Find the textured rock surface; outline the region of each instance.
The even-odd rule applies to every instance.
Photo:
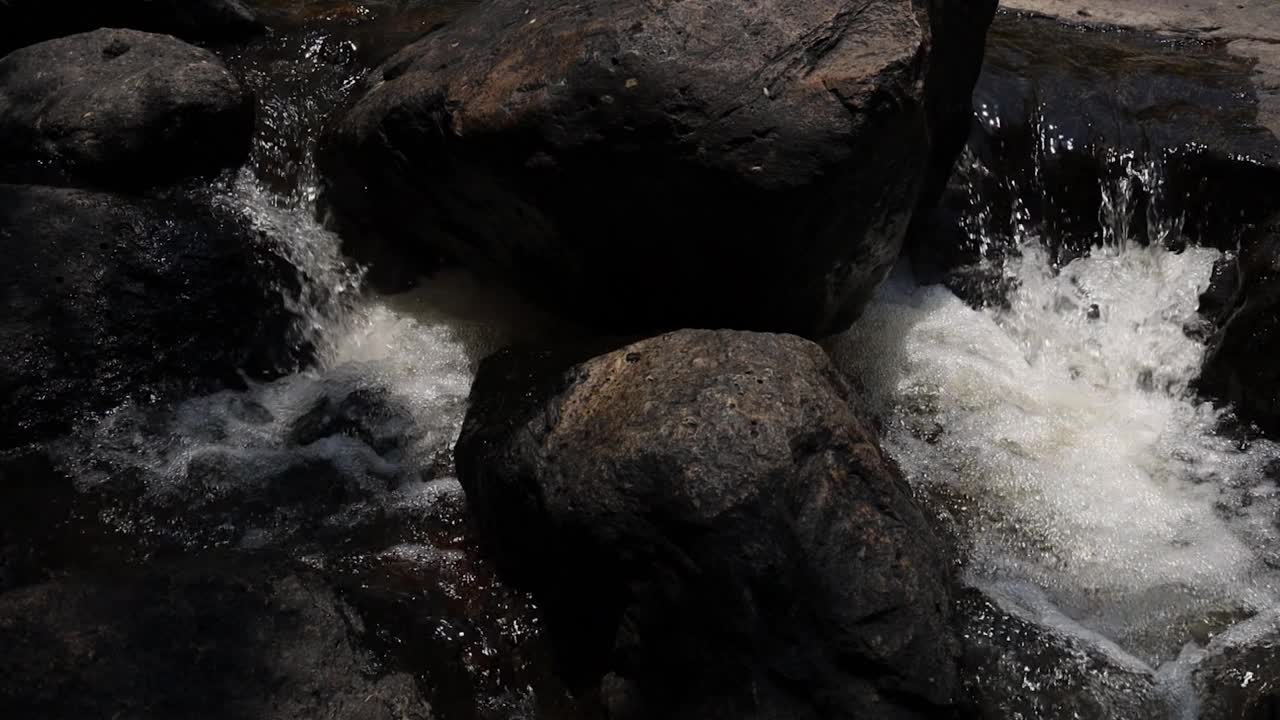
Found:
[[[307,350],[296,345],[294,316],[285,306],[285,293],[297,292],[294,271],[233,220],[179,202],[130,199],[109,194],[34,186],[0,185],[0,280],[4,310],[0,332],[0,449],[54,435],[81,419],[83,413],[107,409],[129,398],[147,399],[171,389],[243,384],[241,373],[259,377],[294,366]]]
[[[1280,435],[1280,341],[1280,215],[1242,243],[1241,251],[1232,268],[1215,278],[1215,286],[1201,301],[1201,313],[1209,313],[1218,330],[1210,340],[1210,348],[1197,386],[1202,392],[1231,404],[1240,418],[1274,435]]]
[[[252,99],[214,54],[167,36],[128,30],[104,29],[29,46],[0,60],[0,181],[84,185],[126,189],[156,184],[238,165],[248,151],[253,122]]]
[[[974,590],[967,590],[956,606],[963,653],[962,660],[965,693],[970,704],[969,716],[983,720],[1076,720],[1080,718],[1109,718],[1113,720],[1172,720],[1174,716],[1151,671],[1109,656],[1096,645],[1061,635],[1042,625],[1006,612],[998,603]]]
[[[505,351],[483,362],[456,454],[459,474],[473,511],[508,576],[531,588],[547,615],[570,677],[587,689],[598,684],[614,718],[932,718],[953,702],[956,685],[954,642],[948,630],[948,577],[935,537],[902,479],[850,404],[850,392],[819,347],[795,337],[732,332],[682,331],[639,342],[572,366],[582,355]]]
[[[226,40],[244,38],[263,30],[254,12],[240,0],[95,0],[4,0],[0,5],[0,54],[40,41],[104,27],[131,28],[174,35],[189,40]]]
[[[432,712],[408,674],[380,674],[374,656],[361,644],[361,618],[311,574],[271,572],[239,565],[234,570],[212,564],[204,569],[123,570],[101,578],[61,579],[0,593],[0,715],[9,718],[71,719],[88,717],[169,720],[177,718],[259,718],[265,720],[313,720],[317,718],[350,718],[354,720],[430,720]]]
[[[1237,0],[1233,2],[1214,0],[1003,0],[1002,8],[1043,14],[1070,22],[1117,26],[1225,44],[1230,52],[1257,63],[1254,71],[1261,119],[1270,130],[1280,136],[1280,5],[1270,0]]]
[[[1200,704],[1196,716],[1202,720],[1270,720],[1280,714],[1280,613],[1264,612],[1216,637],[1203,651],[1191,678]]]
[[[348,230],[350,252],[374,265],[373,278],[385,286],[401,286],[423,266],[444,257],[506,281],[543,304],[615,331],[680,326],[783,330],[818,335],[848,326],[896,256],[926,177],[943,176],[967,124],[969,95],[994,3],[823,0],[799,5],[774,0],[635,3],[620,0],[499,2],[481,7],[405,49],[368,77],[322,155],[330,185],[329,200]]]

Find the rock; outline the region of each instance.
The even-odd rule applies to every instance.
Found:
[[[380,455],[398,459],[416,433],[415,422],[411,412],[384,388],[365,388],[361,387],[344,394],[334,393],[322,395],[310,409],[295,421],[288,434],[288,441],[294,445],[309,445],[335,435],[349,436],[358,439]]]
[[[0,332],[0,450],[60,434],[89,413],[106,410],[130,398],[146,401],[171,392],[244,385],[243,376],[264,377],[296,366],[309,355],[309,347],[298,337],[295,316],[287,309],[286,295],[298,291],[294,270],[233,219],[186,202],[134,199],[102,193],[34,186],[0,185],[0,250],[6,260],[0,270],[4,315]]]
[[[545,613],[568,678],[584,692],[599,689],[613,718],[934,718],[952,703],[957,686],[953,640],[948,630],[948,573],[935,537],[904,481],[855,410],[850,390],[819,347],[796,337],[723,331],[680,331],[633,344],[579,363],[597,349],[547,352],[507,350],[483,361],[455,454],[460,478],[483,537],[509,579],[531,590]]]
[[[1262,613],[1215,638],[1204,649],[1195,652],[1199,657],[1192,675],[1192,684],[1198,703],[1198,720],[1271,720],[1280,714],[1280,614],[1272,611]]]
[[[1200,392],[1230,404],[1240,419],[1255,424],[1266,432],[1280,436],[1280,366],[1275,360],[1280,354],[1280,215],[1242,244],[1235,271],[1221,273],[1201,301],[1202,311],[1212,312],[1219,329],[1209,341],[1209,347],[1197,386]]]
[[[253,125],[252,99],[214,54],[167,36],[127,30],[104,29],[29,46],[0,59],[0,180],[129,189],[169,182],[186,176],[207,174],[238,165],[247,153]]]
[[[0,450],[0,593],[14,587],[46,579],[51,563],[51,548],[57,546],[54,538],[70,514],[74,492],[71,479],[58,471],[50,457],[39,447],[25,447],[13,450]]]
[[[339,717],[357,720],[428,720],[434,716],[409,675],[380,673],[375,657],[362,644],[362,619],[311,573],[270,571],[241,566],[226,568],[211,562],[204,567],[125,569],[103,576],[74,576],[0,593],[0,714],[7,718],[155,718],[236,717],[287,720]]]
[[[700,0],[672,5],[603,0],[585,2],[501,0],[486,4],[407,48],[365,78],[356,102],[321,147],[329,203],[355,257],[372,265],[372,279],[383,288],[401,287],[442,257],[508,283],[546,307],[614,332],[687,326],[782,330],[817,336],[848,327],[895,259],[928,173],[956,149],[954,122],[967,123],[969,90],[994,2],[809,2]]]
[[[1280,135],[1280,55],[1275,46],[1280,43],[1280,5],[1262,0],[1254,0],[1224,3],[1213,0],[1005,0],[1001,6],[1007,10],[1034,13],[1064,21],[1153,32],[1167,37],[1182,38],[1223,47],[1254,65],[1253,74],[1261,121],[1275,134]]]
[[[967,716],[979,720],[1076,720],[1080,718],[1108,718],[1114,720],[1172,720],[1173,716],[1150,671],[1128,664],[1077,638],[1069,637],[1004,610],[996,601],[976,590],[968,589],[957,602],[961,644],[964,687],[970,706]]]
[[[242,39],[258,33],[264,29],[254,12],[240,0],[113,0],[107,3],[96,0],[5,0],[0,6],[0,54],[41,41],[105,27],[128,28],[173,35],[192,41],[221,41]]]

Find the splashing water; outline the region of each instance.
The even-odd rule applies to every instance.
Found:
[[[967,551],[966,581],[1012,599],[1048,626],[1115,645],[1150,669],[1177,657],[1186,643],[1199,642],[1280,599],[1280,583],[1265,562],[1277,538],[1274,522],[1280,499],[1266,475],[1280,448],[1261,441],[1244,448],[1217,433],[1222,413],[1192,396],[1189,386],[1198,373],[1205,348],[1186,333],[1219,252],[1197,247],[1176,254],[1162,246],[1174,224],[1148,222],[1153,242],[1145,246],[1129,236],[1125,202],[1135,183],[1158,189],[1159,168],[1129,155],[1118,178],[1103,182],[1103,246],[1057,269],[1039,238],[1025,226],[1015,231],[1017,246],[1004,257],[1003,273],[1013,288],[1006,307],[971,308],[942,286],[917,287],[903,268],[885,284],[859,324],[833,342],[833,355],[860,383],[883,425],[884,444],[916,487],[947,505],[956,516]]]
[[[362,294],[362,270],[347,263],[339,238],[319,223],[315,142],[327,111],[346,95],[361,69],[351,58],[351,42],[322,29],[304,29],[264,38],[228,60],[260,96],[261,110],[251,161],[228,185],[215,187],[210,200],[224,211],[240,215],[297,272],[297,281],[279,289],[288,308],[299,318],[299,342],[315,350],[313,366],[275,381],[154,406],[126,404],[100,420],[93,419],[60,449],[60,461],[86,493],[107,498],[109,522],[123,534],[191,548],[209,545],[315,547],[298,541],[300,535],[313,536],[316,523],[348,528],[442,492],[453,499],[436,505],[455,516],[461,490],[451,475],[450,452],[464,415],[477,360],[524,333],[540,333],[545,319],[517,309],[511,296],[486,288],[460,272],[427,279],[417,291],[389,298]],[[326,492],[342,499],[335,503],[324,501]]]

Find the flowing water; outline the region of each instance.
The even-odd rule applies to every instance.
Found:
[[[171,403],[129,404],[89,421],[53,448],[60,469],[75,481],[84,544],[136,557],[199,558],[203,552],[244,553],[307,565],[325,575],[362,614],[388,669],[408,669],[417,675],[436,713],[445,718],[573,717],[575,710],[555,675],[531,600],[503,586],[475,549],[451,455],[478,360],[506,343],[543,331],[544,319],[518,307],[506,295],[457,272],[429,278],[414,292],[386,298],[361,292],[361,272],[344,261],[340,240],[317,221],[318,179],[312,155],[324,122],[366,66],[351,38],[370,32],[368,23],[351,21],[349,3],[315,3],[318,15],[283,27],[228,56],[228,62],[257,95],[259,116],[251,159],[243,170],[210,191],[210,201],[241,215],[272,249],[297,269],[300,283],[280,290],[300,320],[299,342],[316,349],[311,367],[279,379]],[[427,22],[415,16],[385,21],[405,33]]]
[[[1214,636],[1233,640],[1270,628],[1280,589],[1275,567],[1277,493],[1268,474],[1280,459],[1280,448],[1265,442],[1243,442],[1220,433],[1223,414],[1190,392],[1204,352],[1194,335],[1197,303],[1220,253],[1178,243],[1179,222],[1148,201],[1142,237],[1133,237],[1134,193],[1161,194],[1160,158],[1110,152],[1093,252],[1058,267],[1057,238],[1045,237],[1017,207],[1026,200],[1010,182],[976,182],[988,168],[968,157],[974,195],[967,222],[1008,293],[1005,301],[975,310],[943,286],[918,286],[904,266],[884,285],[861,322],[831,343],[836,360],[857,380],[880,423],[885,446],[930,505],[950,517],[964,552],[963,577],[1009,610],[1085,642],[1159,679],[1172,698],[1194,715],[1185,679]],[[89,424],[60,447],[60,458],[109,530],[153,552],[222,549],[281,552],[334,575],[379,608],[399,607],[377,631],[392,655],[426,664],[431,687],[466,686],[459,695],[434,695],[441,717],[573,717],[573,710],[551,675],[530,599],[504,589],[473,551],[450,458],[478,358],[513,339],[548,332],[548,322],[461,275],[434,277],[413,294],[389,298],[361,295],[359,274],[343,261],[338,240],[315,220],[316,178],[310,156],[325,113],[339,104],[361,67],[343,19],[332,26],[315,23],[269,37],[229,62],[258,92],[261,115],[252,163],[215,200],[243,214],[302,275],[301,292],[286,292],[319,356],[313,368],[278,380],[165,405],[127,406]],[[1043,126],[1040,153],[1075,142]],[[1007,228],[985,209],[996,201],[1015,208]],[[1009,197],[985,196],[993,186]]]
[[[1225,415],[1190,391],[1206,349],[1195,337],[1199,294],[1206,288],[1221,252],[1196,246],[1177,251],[1177,218],[1150,217],[1144,238],[1131,233],[1132,199],[1141,191],[1158,200],[1162,190],[1159,160],[1121,151],[1105,153],[1113,173],[1098,184],[1103,200],[1091,252],[1059,266],[1051,259],[1062,238],[1045,237],[1018,207],[1026,194],[1009,182],[986,184],[1014,197],[973,196],[968,219],[989,260],[987,270],[1008,296],[976,310],[942,285],[918,286],[904,264],[883,287],[859,324],[831,344],[836,359],[860,385],[882,425],[883,442],[915,487],[952,521],[964,551],[963,578],[1016,613],[1102,649],[1125,664],[1159,676],[1176,704],[1195,715],[1183,684],[1209,639],[1235,626],[1234,634],[1249,633],[1247,620],[1262,613],[1258,628],[1280,598],[1280,577],[1274,569],[1280,496],[1269,474],[1280,457],[1280,447],[1264,441],[1244,442],[1220,433]],[[995,227],[987,208],[998,202],[1014,208],[1009,227]],[[1041,148],[1067,149],[1074,141],[1042,128]],[[973,156],[965,158],[970,175],[988,172]]]

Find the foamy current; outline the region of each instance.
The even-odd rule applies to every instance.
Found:
[[[1217,433],[1221,413],[1188,391],[1200,368],[1205,348],[1186,334],[1219,252],[1195,247],[1177,253],[1120,238],[1057,270],[1033,233],[1023,233],[1002,271],[1014,286],[1006,307],[974,310],[943,286],[918,286],[903,267],[885,284],[859,324],[832,344],[836,360],[859,383],[883,424],[883,443],[915,486],[951,509],[966,547],[965,579],[1059,630],[1113,645],[1152,669],[1276,602],[1280,585],[1265,561],[1276,540],[1277,492],[1265,469],[1280,456],[1280,448],[1261,441],[1244,448]]]
[[[150,534],[165,542],[203,546],[211,543],[255,547],[280,543],[316,522],[350,527],[379,514],[440,491],[431,485],[446,482],[450,496],[461,492],[451,475],[450,453],[465,414],[467,398],[478,360],[527,331],[535,332],[540,320],[512,309],[509,299],[459,273],[427,278],[416,291],[388,298],[360,293],[359,274],[344,263],[337,238],[314,221],[315,212],[266,191],[246,172],[219,202],[245,216],[298,270],[302,288],[280,288],[305,325],[302,339],[317,348],[313,367],[271,382],[250,382],[247,390],[229,390],[155,406],[127,404],[85,427],[62,451],[62,460],[85,492],[119,495],[122,477],[136,478],[136,495],[126,495],[109,510],[111,520],[124,534]],[[334,493],[344,499],[332,506],[304,497]],[[236,505],[269,506],[263,513],[222,511]],[[302,512],[329,517],[295,517]],[[326,429],[316,423],[338,423]]]

